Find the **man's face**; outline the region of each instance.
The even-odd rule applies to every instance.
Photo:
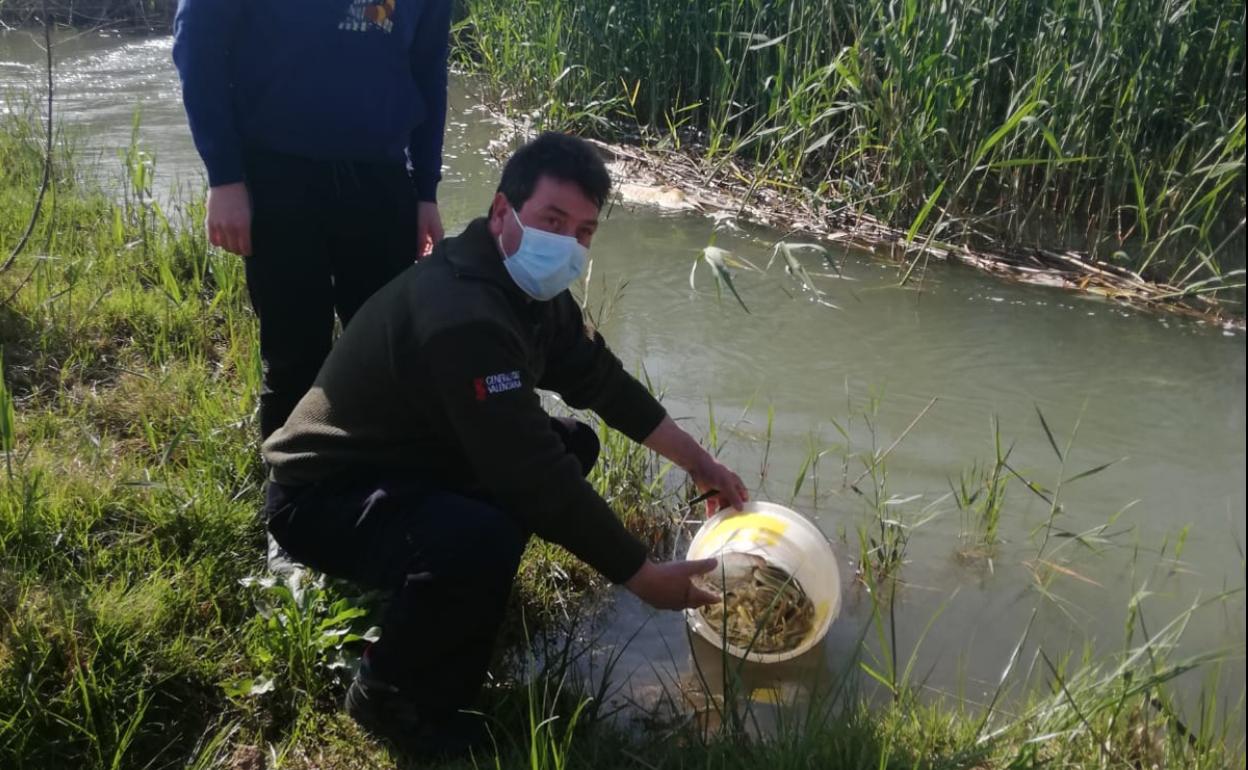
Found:
[[[540,176],[531,196],[526,200],[517,213],[525,226],[575,238],[588,249],[598,225],[599,208],[581,190],[579,186],[572,182]],[[511,211],[511,206],[503,194],[496,193],[490,212],[489,227],[491,234],[501,241],[505,256],[514,254],[519,247],[522,231]]]

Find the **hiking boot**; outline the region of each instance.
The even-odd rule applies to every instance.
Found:
[[[395,687],[364,675],[357,675],[347,693],[344,705],[347,712],[367,733],[387,743],[409,758],[421,761],[446,760],[468,756],[475,749],[479,753],[491,745],[490,737],[483,720],[477,715],[449,710],[432,712],[418,707]]]

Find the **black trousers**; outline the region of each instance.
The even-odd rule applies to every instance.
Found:
[[[419,709],[435,714],[471,705],[483,682],[517,569],[529,534],[520,520],[490,502],[447,491],[431,479],[360,476],[295,487],[270,483],[266,508],[269,531],[295,560],[332,576],[347,579],[367,587],[393,591],[383,617],[381,637],[367,652],[368,675],[398,688]],[[552,418],[552,424],[587,475],[596,461],[600,446],[592,428],[569,418]]]
[[[281,426],[311,385],[332,345],[335,312],[345,327],[364,301],[414,261],[417,247],[417,205],[413,188],[403,163],[378,164],[314,160],[264,151],[248,151],[244,162],[252,206],[252,255],[244,263],[251,302],[259,319],[263,380],[260,398],[261,440]]]

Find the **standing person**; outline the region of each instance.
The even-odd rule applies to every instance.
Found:
[[[331,352],[314,385],[262,450],[273,471],[266,508],[270,533],[298,560],[326,573],[392,592],[379,639],[368,651],[347,696],[346,709],[362,726],[416,756],[463,753],[485,737],[481,725],[465,712],[481,687],[520,557],[530,533],[556,543],[657,609],[683,609],[718,600],[690,580],[714,568],[716,560],[653,562],[585,478],[598,457],[599,443],[592,428],[573,420],[551,418],[543,409],[536,389],[554,390],[573,408],[592,409],[614,428],[684,468],[700,491],[718,490],[713,505],[741,505],[749,496],[739,477],[719,462],[676,424],[642,384],[629,375],[598,332],[587,326],[568,288],[582,271],[611,182],[601,160],[589,144],[563,134],[545,134],[518,150],[506,165],[487,217],[480,218],[371,298]]]
[[[451,0],[180,0],[175,19],[173,57],[182,81],[183,98],[195,144],[205,164],[209,182],[206,223],[211,243],[244,257],[249,294],[260,324],[260,347],[264,370],[260,404],[261,439],[280,427],[312,383],[332,344],[335,312],[345,327],[365,300],[444,236],[436,201],[446,110],[447,68]]]

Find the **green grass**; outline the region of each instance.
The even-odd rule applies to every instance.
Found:
[[[290,586],[262,579],[261,479],[254,412],[259,373],[255,319],[248,310],[240,260],[208,248],[194,221],[203,214],[199,200],[157,204],[146,187],[151,160],[135,145],[127,155],[125,193],[111,199],[76,179],[71,149],[59,141],[51,191],[28,248],[0,281],[0,337],[3,341],[0,442],[6,458],[0,490],[0,768],[390,768],[394,761],[339,713],[336,705],[371,623],[372,600],[341,584],[311,579]],[[820,457],[839,456],[846,485],[860,494],[864,532],[884,543],[879,569],[866,574],[875,618],[865,629],[862,648],[771,741],[749,738],[752,705],[734,697],[735,671],[705,687],[726,693],[715,728],[682,709],[655,712],[647,731],[628,735],[604,719],[602,692],[577,679],[575,663],[593,634],[588,604],[601,595],[598,579],[555,548],[534,544],[525,559],[513,604],[514,617],[484,703],[498,744],[477,766],[539,770],[564,767],[925,768],[1244,766],[1241,702],[1216,699],[1219,654],[1182,658],[1176,651],[1183,631],[1206,607],[1197,607],[1149,632],[1143,594],[1127,608],[1122,652],[1098,659],[1053,653],[1023,637],[991,705],[924,696],[911,651],[898,649],[890,596],[924,512],[898,513],[886,466],[895,443],[876,443],[873,408],[858,422],[845,423],[844,447],[813,446],[792,495],[818,486]],[[668,553],[685,491],[650,454],[603,428],[604,455],[592,479],[658,553]],[[39,131],[12,115],[0,123],[0,253],[24,232],[41,170]],[[1210,694],[1194,712],[1173,698],[1172,681],[1191,669],[1205,673]],[[1060,566],[1065,553],[1055,546],[1044,557]],[[711,444],[723,444],[711,410]],[[1060,527],[1060,504],[1051,493],[1054,525]],[[867,445],[851,442],[869,427]]]
[[[1106,2],[1095,0],[994,0],[983,5],[857,0],[848,3],[709,0],[664,6],[641,0],[540,1],[462,0],[456,37],[461,62],[485,77],[494,92],[543,124],[689,150],[702,156],[713,179],[730,156],[749,158],[762,179],[792,193],[877,216],[904,231],[945,242],[990,233],[997,242],[1076,249],[1195,292],[1241,283],[1245,177],[1245,7],[1229,0]]]

